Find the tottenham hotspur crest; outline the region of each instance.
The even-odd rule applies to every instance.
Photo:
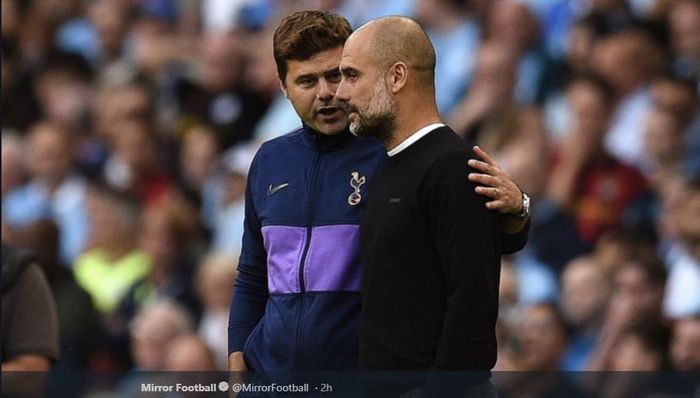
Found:
[[[354,188],[354,192],[349,195],[348,199],[348,203],[353,206],[355,206],[359,204],[362,198],[360,192],[360,188],[366,181],[365,176],[360,177],[358,172],[352,172],[351,175],[350,185]]]

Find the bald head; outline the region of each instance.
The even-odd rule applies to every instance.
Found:
[[[340,68],[343,78],[336,91],[336,98],[344,105],[349,116],[351,133],[358,135],[368,135],[380,138],[389,150],[410,134],[424,126],[440,121],[435,100],[434,72],[436,60],[435,52],[425,32],[415,21],[405,17],[385,17],[371,21],[350,35],[344,46],[340,64]]]
[[[182,372],[191,371],[217,371],[212,353],[210,349],[202,339],[197,334],[186,334],[176,337],[168,346],[164,360],[165,370]]]
[[[349,42],[354,37],[367,45],[371,56],[380,67],[387,68],[398,62],[404,62],[415,74],[417,84],[425,86],[434,86],[434,73],[436,62],[436,57],[434,49],[427,35],[418,23],[408,17],[394,16],[389,16],[370,21],[358,29],[348,40]]]

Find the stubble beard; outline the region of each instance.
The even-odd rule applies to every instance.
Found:
[[[351,133],[357,136],[366,137],[375,137],[386,143],[388,142],[395,129],[396,112],[394,99],[389,95],[384,80],[380,78],[376,84],[366,110],[362,111],[355,109],[351,110],[352,114],[348,117],[350,122],[349,127]]]

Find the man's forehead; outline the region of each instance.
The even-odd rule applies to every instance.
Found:
[[[351,66],[355,67],[360,66],[367,66],[372,63],[372,59],[370,56],[370,51],[367,44],[363,44],[359,41],[352,41],[354,42],[347,41],[342,54],[341,65],[341,69],[347,66]]]
[[[369,52],[369,47],[371,35],[371,29],[366,27],[358,30],[351,34],[347,40],[344,47],[343,51],[343,55],[347,54],[355,56],[361,56]]]
[[[298,75],[313,74],[320,74],[338,68],[341,58],[342,50],[343,48],[339,46],[338,48],[323,51],[315,55],[311,58],[307,60],[292,60],[288,61],[288,70],[290,74]]]

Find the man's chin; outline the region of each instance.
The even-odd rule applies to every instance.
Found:
[[[337,135],[343,132],[347,127],[347,121],[341,121],[333,123],[320,123],[312,127],[316,130],[324,135]]]
[[[368,134],[368,132],[361,124],[357,123],[350,123],[349,128],[350,132],[354,135],[358,137],[364,137],[371,136],[371,134]]]
[[[349,129],[352,134],[359,137],[372,137],[376,135],[373,129],[369,129],[363,124],[358,121],[353,122],[351,118],[351,121],[349,125]]]
[[[351,122],[349,125],[349,130],[351,133],[352,134],[356,136],[359,136],[359,125],[356,123]]]

